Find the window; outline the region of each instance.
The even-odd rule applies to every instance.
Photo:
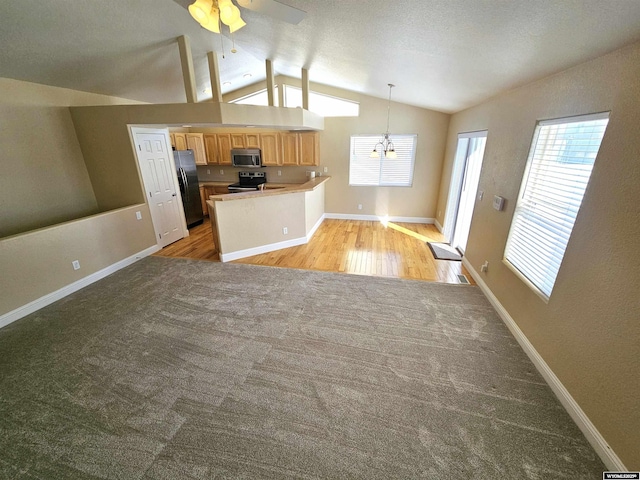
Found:
[[[309,91],[309,110],[324,117],[332,117],[355,116],[359,116],[359,103],[353,101]],[[229,103],[265,106],[268,106],[268,100],[267,89],[261,90],[230,101]],[[284,106],[290,108],[302,107],[302,89],[283,84],[284,92]],[[274,89],[274,100],[275,106],[278,106],[278,85]]]
[[[397,155],[397,159],[390,159],[383,157],[382,152],[378,158],[370,158],[371,152],[380,139],[379,135],[361,135],[351,136],[350,157],[349,186],[411,186],[414,167],[417,135],[390,135]]]
[[[263,89],[256,92],[245,96],[231,101],[230,103],[251,105],[268,106],[268,98],[267,89]],[[278,87],[276,86],[274,89],[274,102],[276,107],[278,104],[278,95],[277,91]]]
[[[313,112],[324,117],[334,117],[355,116],[359,116],[359,103],[349,100],[322,94],[311,91],[309,93],[309,111]],[[302,89],[288,85],[284,85],[284,105],[291,108],[302,107]]]
[[[505,251],[505,261],[526,279],[546,301],[550,297],[592,170],[608,121],[608,113],[539,122],[536,128]]]

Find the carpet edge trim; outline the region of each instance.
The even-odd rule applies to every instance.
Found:
[[[627,471],[626,467],[589,418],[525,335],[511,316],[470,263],[467,257],[463,257],[462,262],[518,343],[537,369],[563,406],[607,468],[613,471]]]
[[[95,282],[160,250],[161,248],[156,244],[106,267],[83,278],[54,291],[0,316],[0,329],[26,316],[63,298]]]

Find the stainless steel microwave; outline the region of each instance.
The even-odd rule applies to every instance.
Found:
[[[256,168],[258,167],[262,167],[261,149],[232,149],[231,152],[232,165],[238,167],[252,167]]]

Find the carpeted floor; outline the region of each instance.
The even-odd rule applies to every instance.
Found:
[[[519,479],[600,478],[605,468],[477,287],[154,257],[150,257],[0,330],[0,478],[23,479],[212,479],[235,478],[410,479]]]

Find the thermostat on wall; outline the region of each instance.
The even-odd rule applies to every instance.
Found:
[[[493,201],[493,208],[498,211],[502,211],[504,207],[505,200],[504,197],[499,196],[495,195]]]

